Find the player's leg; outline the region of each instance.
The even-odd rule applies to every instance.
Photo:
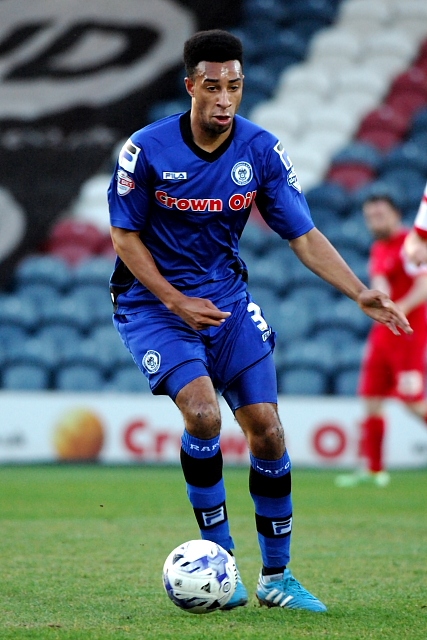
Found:
[[[272,354],[242,373],[224,392],[224,396],[234,413],[248,441],[250,452],[250,491],[255,507],[256,524],[263,565],[260,573],[257,594],[260,603],[269,606],[306,609],[314,611],[325,611],[326,607],[295,580],[287,566],[290,560],[290,546],[292,526],[291,463],[285,445],[284,433],[277,410],[277,388],[275,367]]]
[[[187,493],[195,514],[199,526],[201,537],[215,542],[231,553],[234,547],[234,543],[230,533],[226,504],[226,494],[223,476],[223,461],[220,446],[220,438],[221,416],[216,394],[210,378],[206,376],[197,378],[184,385],[175,396],[173,389],[180,386],[179,380],[185,381],[186,371],[191,375],[194,364],[189,363],[173,373],[165,385],[166,389],[175,401],[184,418],[185,430],[182,438],[181,457],[182,468],[187,485]],[[249,598],[238,571],[238,579],[235,593],[224,608],[231,609],[246,605]]]
[[[336,485],[343,488],[356,486],[363,483],[370,482],[378,486],[383,487],[387,486],[391,478],[385,469],[384,454],[384,442],[386,431],[386,422],[383,410],[384,398],[365,398],[365,416],[359,425],[359,444],[358,455],[360,462],[360,468],[353,473],[338,475],[335,480]]]
[[[362,363],[358,391],[363,400],[365,407],[365,415],[359,425],[359,446],[358,455],[359,467],[352,473],[341,474],[336,477],[335,484],[340,487],[353,487],[365,482],[371,482],[379,486],[386,486],[390,478],[385,469],[383,453],[386,424],[383,409],[383,401],[392,395],[395,386],[394,365],[390,347],[375,339],[375,334],[370,334],[367,346],[367,354]]]
[[[219,445],[219,437],[221,421],[217,397],[207,370],[206,353],[201,332],[194,331],[177,316],[160,305],[149,305],[144,312],[114,317],[114,323],[135,362],[148,379],[153,393],[168,395],[176,402],[184,417],[185,429],[182,439],[181,462],[187,485],[187,491],[200,527],[202,537],[216,542],[229,551],[233,548],[225,504],[225,492],[222,474],[222,457]]]
[[[174,399],[183,416],[185,428],[182,439],[181,456],[181,463],[187,486],[187,492],[200,529],[201,537],[215,542],[230,551],[234,546],[230,533],[226,505],[226,496],[223,477],[223,461],[220,446],[220,438],[221,416],[216,394],[210,378],[204,375],[183,386]],[[184,371],[177,371],[172,376],[183,375]],[[185,370],[190,364],[180,368]]]

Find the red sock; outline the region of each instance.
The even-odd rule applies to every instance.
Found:
[[[383,444],[385,429],[385,421],[383,417],[377,416],[371,416],[364,420],[361,425],[361,437],[359,445],[359,455],[368,460],[368,469],[373,472],[382,471],[384,467],[383,460]]]

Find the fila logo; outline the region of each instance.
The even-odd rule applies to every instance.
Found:
[[[187,172],[174,172],[164,171],[163,174],[163,179],[166,180],[186,180],[187,178]]]
[[[210,527],[221,522],[225,521],[225,514],[224,507],[222,506],[218,508],[211,511],[206,511],[202,513],[203,520],[206,527]]]
[[[292,526],[292,517],[290,517],[280,521],[272,521],[272,526],[274,535],[278,536],[282,536],[287,534],[291,532]]]

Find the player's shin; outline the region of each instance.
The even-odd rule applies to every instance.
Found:
[[[187,486],[187,494],[192,505],[199,526],[202,539],[214,541],[228,551],[234,549],[234,544],[230,534],[226,505],[226,495],[222,473],[223,464],[222,455],[219,444],[219,436],[208,440],[203,440],[196,438],[185,431],[182,438],[181,457],[181,463]]]
[[[290,548],[292,524],[291,475],[291,464],[287,451],[280,460],[262,460],[251,455],[250,482],[250,491],[255,507],[257,532],[263,563],[263,574],[268,575],[282,573],[290,559]]]

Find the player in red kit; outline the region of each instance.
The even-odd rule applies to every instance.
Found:
[[[409,259],[413,262],[418,265],[427,263],[427,183],[424,190],[424,191],[414,223],[413,228],[408,234],[405,240],[405,251]]]
[[[425,395],[427,330],[427,266],[418,267],[409,262],[404,250],[404,242],[409,230],[402,226],[401,213],[389,195],[371,196],[364,204],[363,210],[366,223],[375,239],[371,251],[369,269],[372,286],[388,294],[407,316],[414,331],[411,335],[397,337],[378,324],[372,327],[362,365],[358,392],[365,400],[366,414],[361,426],[359,454],[364,467],[352,474],[344,474],[336,477],[336,484],[343,487],[354,486],[362,482],[370,481],[379,486],[386,486],[391,478],[384,467],[383,448],[386,425],[384,414],[384,400],[393,397],[400,399],[411,412],[417,416],[427,425],[427,400]]]

